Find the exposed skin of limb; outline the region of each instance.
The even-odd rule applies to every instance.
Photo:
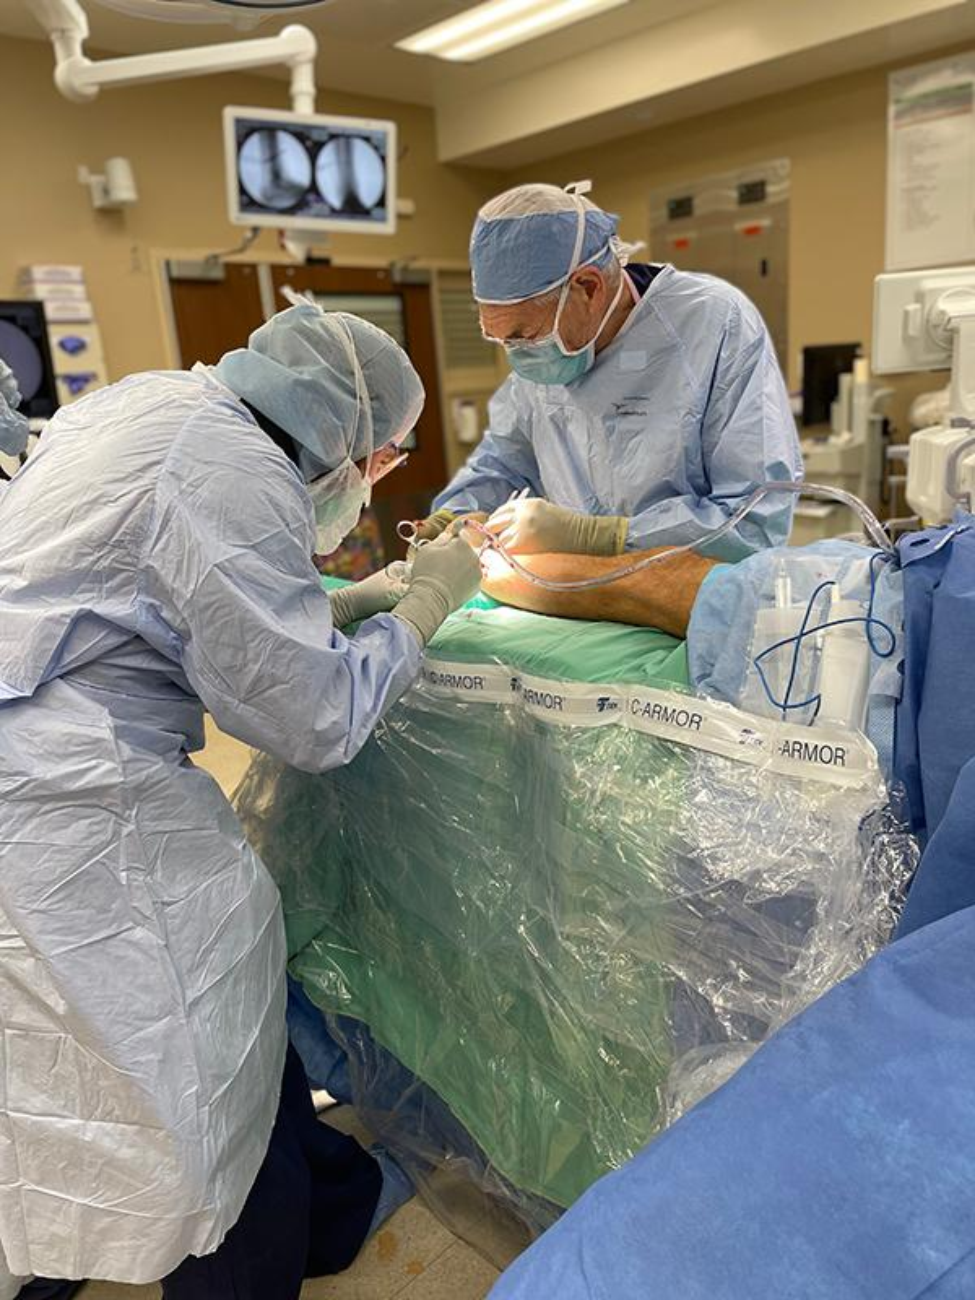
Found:
[[[485,551],[481,558],[484,569],[482,591],[501,603],[532,612],[582,620],[607,621],[652,627],[684,639],[698,590],[709,572],[718,562],[687,551],[661,561],[637,573],[601,586],[579,591],[549,591],[516,574],[496,552]],[[579,580],[612,573],[629,563],[667,548],[608,557],[567,554],[541,554],[519,557],[519,562],[533,573],[555,581]]]

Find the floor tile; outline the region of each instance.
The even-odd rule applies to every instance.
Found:
[[[115,1283],[97,1282],[88,1285],[79,1296],[79,1300],[159,1300],[161,1293],[159,1287],[155,1285],[145,1286],[127,1286]]]
[[[339,1276],[308,1281],[302,1290],[302,1300],[483,1300],[499,1272],[473,1249],[458,1239],[416,1198],[400,1209],[364,1249],[351,1269]],[[155,1286],[128,1287],[118,1283],[92,1283],[83,1293],[83,1300],[159,1300],[160,1290]]]
[[[415,1198],[400,1209],[365,1247],[351,1269],[337,1277],[317,1279],[307,1282],[302,1293],[302,1300],[392,1300],[418,1279],[428,1274],[439,1258],[456,1247],[455,1237]]]
[[[424,1191],[430,1204],[437,1206],[438,1214],[450,1232],[462,1242],[471,1246],[497,1268],[503,1270],[531,1244],[531,1238],[522,1222],[502,1204],[486,1195],[461,1172],[446,1166],[434,1170]]]
[[[498,1272],[478,1254],[459,1241],[436,1260],[397,1296],[397,1300],[484,1300],[498,1276]]]
[[[194,762],[213,776],[228,797],[233,793],[246,771],[252,756],[252,750],[244,744],[221,732],[207,715],[206,722],[206,744],[204,749],[193,756]]]

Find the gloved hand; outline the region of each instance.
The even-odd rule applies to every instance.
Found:
[[[418,521],[416,527],[416,539],[424,541],[433,541],[443,533],[454,521],[458,517],[456,512],[447,508],[440,508],[423,521]]]
[[[470,512],[456,517],[444,535],[462,537],[477,550],[483,544],[484,538],[477,533],[467,530],[467,525],[472,522],[486,525],[489,515],[485,512]]]
[[[609,556],[620,554],[624,551],[629,520],[623,516],[593,516],[559,506],[538,498],[511,500],[494,512],[487,522],[487,528],[514,554],[564,553]]]
[[[434,541],[449,531],[456,535],[461,535],[464,524],[470,519],[485,524],[489,516],[483,512],[475,512],[459,513],[445,508],[436,512],[425,520],[416,522],[416,541]]]
[[[459,538],[441,540],[417,549],[408,590],[394,611],[394,616],[405,622],[417,636],[422,647],[426,645],[446,618],[475,594],[480,584],[480,566],[477,556],[468,543]]]
[[[332,591],[329,595],[334,625],[340,628],[382,612],[391,612],[409,589],[409,567],[404,561],[396,561],[385,568],[352,585]]]
[[[26,448],[29,431],[28,419],[17,411],[21,398],[16,378],[7,363],[0,359],[0,451],[10,455],[18,455]]]

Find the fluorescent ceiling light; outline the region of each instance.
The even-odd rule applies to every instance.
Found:
[[[396,43],[397,47],[412,53],[427,54],[453,61],[475,61],[598,13],[625,4],[630,0],[488,0],[456,16],[419,32]]]

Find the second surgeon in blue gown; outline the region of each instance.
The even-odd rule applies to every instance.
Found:
[[[773,345],[760,313],[744,295],[724,281],[667,266],[625,265],[630,251],[617,239],[617,219],[577,194],[538,184],[521,186],[492,200],[479,214],[470,243],[474,290],[485,335],[504,346],[514,373],[491,399],[488,432],[468,461],[434,503],[435,512],[424,524],[424,535],[435,536],[457,514],[480,512],[493,516],[489,525],[513,551],[603,554],[697,541],[723,522],[754,488],[765,481],[801,478],[801,461],[795,424]],[[772,494],[709,552],[729,561],[786,541],[791,528],[792,495]]]

